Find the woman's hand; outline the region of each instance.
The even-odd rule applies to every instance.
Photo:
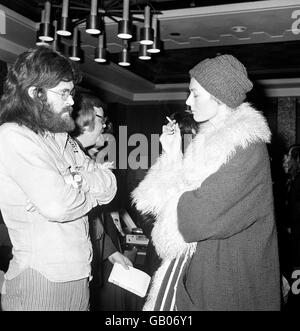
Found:
[[[181,148],[182,141],[179,127],[177,123],[173,123],[169,122],[168,124],[163,126],[162,130],[163,132],[161,136],[160,135],[160,140],[164,152],[172,157],[178,157],[176,156],[182,153]]]

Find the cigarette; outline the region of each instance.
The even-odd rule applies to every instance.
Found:
[[[175,124],[173,120],[171,120],[167,115],[166,118],[173,126]]]

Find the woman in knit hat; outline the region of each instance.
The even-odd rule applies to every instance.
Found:
[[[274,222],[272,184],[269,161],[266,145],[270,140],[271,134],[266,121],[262,114],[245,101],[246,95],[252,88],[252,84],[248,77],[245,67],[233,55],[222,55],[201,62],[190,71],[190,94],[186,102],[190,106],[194,119],[201,124],[199,133],[194,137],[183,156],[181,150],[181,142],[178,124],[165,125],[160,140],[163,150],[162,154],[136,189],[132,193],[133,200],[139,210],[144,213],[155,213],[156,220],[152,233],[152,238],[157,252],[162,259],[162,264],[154,275],[144,310],[280,310],[280,283],[276,227]]]

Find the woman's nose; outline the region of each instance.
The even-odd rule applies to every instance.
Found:
[[[191,98],[190,99],[191,96],[190,94],[186,100],[186,105],[191,106],[191,104],[190,100]]]

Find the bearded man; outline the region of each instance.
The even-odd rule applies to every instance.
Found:
[[[52,50],[48,47],[36,47],[21,54],[9,69],[0,106],[0,207],[13,247],[13,256],[6,274],[2,294],[2,310],[89,310],[89,282],[91,271],[92,248],[89,236],[87,213],[98,204],[108,204],[116,194],[116,179],[111,171],[92,162],[81,150],[68,133],[74,129],[75,125],[71,115],[72,111],[74,87],[80,80],[80,75],[72,62],[59,53]]]

